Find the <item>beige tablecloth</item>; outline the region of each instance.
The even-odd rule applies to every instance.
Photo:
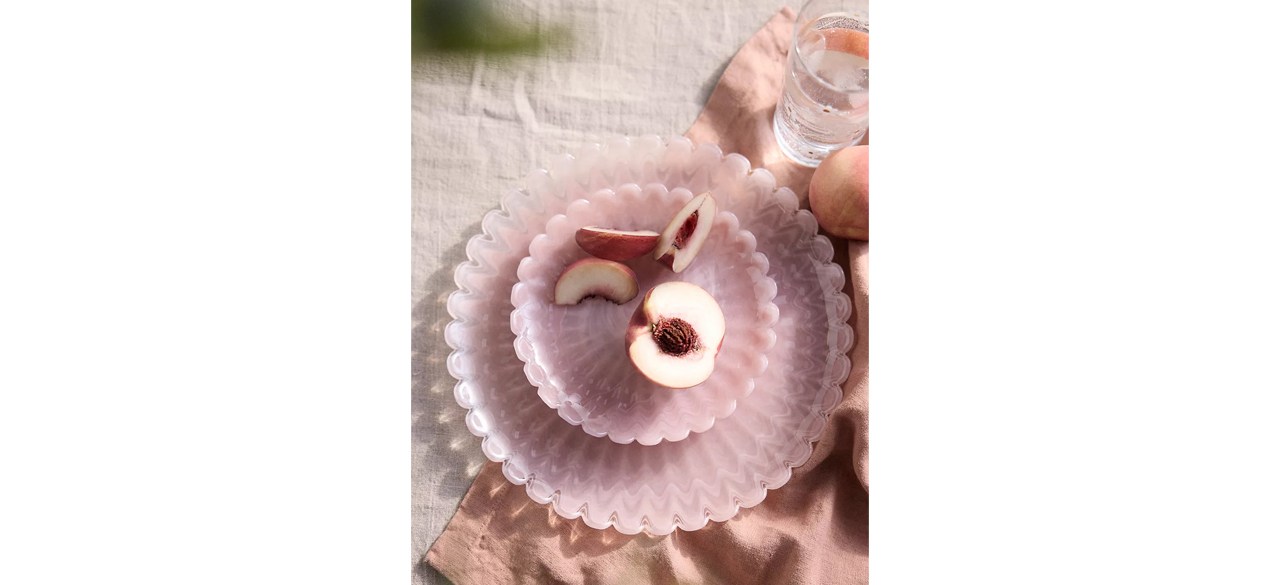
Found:
[[[504,12],[533,25],[568,24],[573,36],[567,49],[504,59],[462,56],[417,63],[413,75],[413,406],[413,521],[411,561],[416,583],[448,582],[419,560],[438,537],[485,460],[477,439],[467,431],[451,392],[455,381],[446,371],[443,329],[449,320],[443,300],[454,288],[453,269],[465,259],[465,240],[479,232],[480,217],[496,207],[503,192],[517,185],[522,177],[555,155],[614,134],[682,134],[694,123],[731,56],[784,4],[796,7],[800,3],[758,0],[705,3],[674,2],[614,3],[580,0],[498,2]]]

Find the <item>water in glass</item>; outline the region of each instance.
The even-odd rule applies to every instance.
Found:
[[[831,152],[859,141],[866,132],[868,124],[868,38],[866,22],[846,14],[832,13],[815,19],[798,32],[788,62],[783,90],[775,115],[774,124],[779,144],[786,155],[802,164],[814,167]]]

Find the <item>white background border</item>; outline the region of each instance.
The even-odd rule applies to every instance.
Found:
[[[207,2],[24,3],[0,9],[0,545],[0,582],[37,583],[106,579],[140,583],[394,583],[409,579],[409,3]],[[1106,2],[1064,4],[919,2],[876,1],[875,301],[873,308],[872,578],[874,583],[1256,583],[1277,581],[1276,370],[1280,324],[1275,252],[1277,134],[1275,8]]]

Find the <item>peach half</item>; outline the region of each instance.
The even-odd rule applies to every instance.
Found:
[[[673,389],[686,389],[697,385],[710,378],[725,335],[725,319],[718,303],[707,291],[698,286],[687,282],[675,281],[661,284],[649,290],[631,318],[626,335],[626,351],[635,368],[648,379],[658,385]]]

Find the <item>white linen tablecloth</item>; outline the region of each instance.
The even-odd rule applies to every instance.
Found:
[[[452,392],[455,381],[444,366],[449,351],[442,334],[449,319],[444,300],[455,289],[453,270],[466,259],[465,243],[480,231],[481,216],[498,206],[500,196],[553,156],[614,135],[679,135],[692,124],[731,57],[783,4],[798,8],[799,1],[772,0],[616,2],[596,0],[519,0],[494,3],[503,14],[538,28],[564,24],[572,32],[566,47],[535,54],[504,57],[459,55],[418,60],[412,72],[413,175],[412,358],[412,564],[415,583],[448,583],[444,577],[419,560],[442,531],[484,461],[479,439],[468,432]]]

